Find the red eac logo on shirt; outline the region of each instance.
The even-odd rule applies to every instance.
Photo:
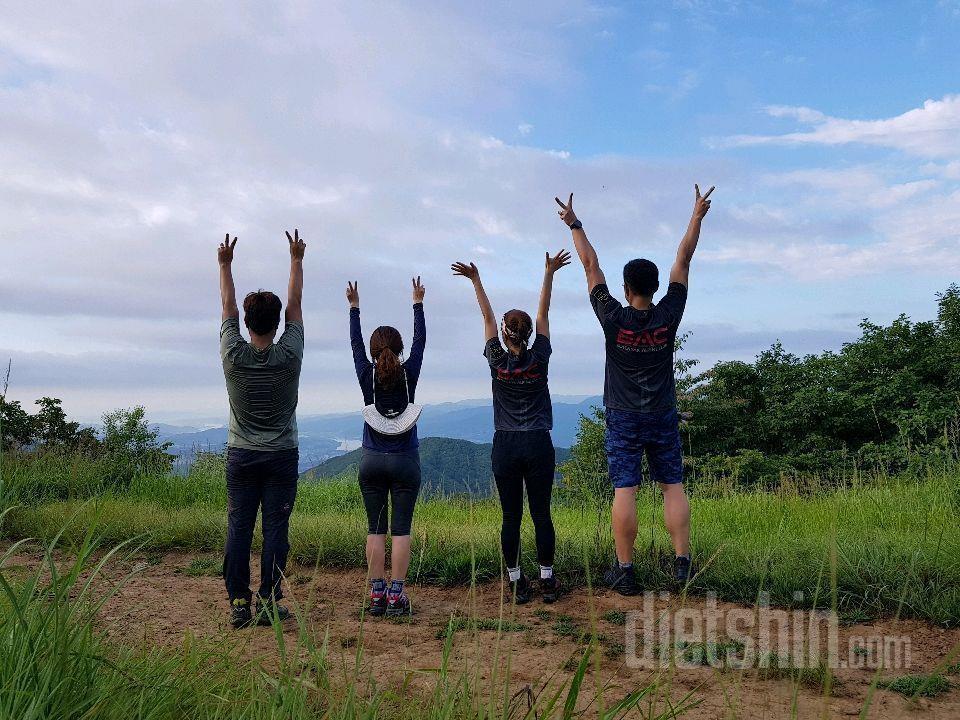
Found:
[[[512,370],[497,369],[497,373],[498,379],[506,381],[517,380],[524,380],[539,379],[541,376],[538,364],[532,364],[529,368]]]
[[[653,346],[661,346],[667,344],[669,331],[668,327],[664,326],[653,330],[633,331],[625,329],[619,328],[616,341],[618,345],[622,345],[630,347]]]

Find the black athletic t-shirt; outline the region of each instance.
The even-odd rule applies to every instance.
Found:
[[[532,346],[519,357],[511,355],[496,337],[487,341],[484,352],[491,370],[495,429],[508,431],[527,430],[552,430],[552,405],[548,388],[548,364],[552,350],[549,338],[538,334]]]
[[[668,409],[676,405],[674,366],[674,350],[676,334],[686,304],[687,290],[685,285],[673,281],[662,299],[647,310],[638,310],[630,306],[625,307],[611,295],[605,283],[595,286],[590,294],[591,303],[604,331],[606,346],[606,364],[604,394],[605,407],[636,412],[654,412]]]

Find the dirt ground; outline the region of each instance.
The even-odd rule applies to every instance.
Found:
[[[288,567],[288,604],[301,621],[287,620],[283,630],[288,653],[296,647],[303,628],[320,642],[328,635],[331,674],[354,677],[358,646],[362,648],[359,677],[382,688],[401,689],[410,698],[433,689],[442,656],[445,630],[451,618],[472,618],[487,628],[502,615],[510,630],[460,628],[454,635],[451,676],[467,672],[484,686],[493,674],[500,688],[507,676],[518,706],[525,708],[528,686],[534,696],[571,677],[586,644],[582,636],[592,628],[599,637],[596,660],[584,683],[585,703],[602,689],[607,706],[637,688],[659,683],[642,706],[662,710],[688,696],[699,704],[682,716],[690,718],[787,718],[857,717],[863,709],[881,652],[869,639],[880,636],[906,638],[888,656],[902,667],[880,671],[881,679],[931,671],[946,660],[959,663],[960,629],[946,630],[914,620],[890,620],[838,627],[838,668],[834,670],[830,695],[825,695],[817,673],[807,671],[801,684],[787,678],[759,677],[757,671],[699,664],[648,669],[631,663],[627,633],[635,628],[636,655],[652,654],[660,647],[675,647],[676,637],[660,636],[664,627],[677,627],[678,609],[693,618],[705,617],[712,607],[704,597],[652,597],[625,598],[608,591],[573,590],[549,606],[536,597],[529,605],[501,607],[499,582],[472,588],[411,587],[414,616],[405,622],[360,615],[366,591],[363,572]],[[268,670],[279,662],[277,638],[269,627],[234,631],[228,624],[229,609],[221,578],[216,576],[218,557],[171,552],[135,558],[108,566],[103,582],[109,585],[131,574],[101,612],[102,628],[115,639],[179,646],[188,634],[217,643],[236,643],[244,654],[261,662]],[[951,675],[953,689],[934,698],[908,699],[890,690],[875,690],[867,718],[960,718],[960,675]],[[753,616],[754,628],[744,633],[757,641],[762,623],[755,610],[722,602],[716,608],[718,641],[728,638],[726,621],[740,612],[740,626]],[[36,566],[42,555],[21,551],[7,565]],[[827,625],[822,622],[820,649],[825,658]],[[642,637],[648,624],[655,634]],[[255,558],[251,575],[259,577]],[[794,627],[791,615],[784,627]]]

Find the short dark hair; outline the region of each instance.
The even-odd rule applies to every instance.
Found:
[[[649,260],[640,258],[629,261],[623,268],[623,279],[625,284],[633,293],[646,297],[652,297],[659,287],[659,272],[656,264]]]
[[[253,333],[260,335],[267,335],[275,331],[279,326],[282,304],[280,300],[274,293],[262,290],[247,294],[243,303],[245,325]]]

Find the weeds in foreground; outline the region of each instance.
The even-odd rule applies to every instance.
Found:
[[[58,538],[48,546],[41,566],[15,577],[7,572],[8,562],[21,545],[15,543],[0,558],[0,677],[0,716],[28,720],[52,718],[112,718],[227,720],[334,718],[341,719],[378,717],[431,719],[556,718],[573,719],[599,699],[584,697],[585,680],[595,646],[592,642],[576,656],[574,676],[566,680],[549,679],[537,687],[525,686],[511,695],[509,675],[503,678],[503,688],[476,683],[474,672],[453,670],[454,640],[458,630],[472,628],[503,633],[528,629],[522,622],[452,617],[443,632],[444,645],[439,667],[421,673],[430,678],[428,692],[413,689],[410,677],[399,690],[381,689],[364,674],[362,632],[352,642],[341,641],[341,649],[353,651],[354,666],[335,663],[329,652],[329,633],[318,639],[305,626],[306,608],[297,608],[298,633],[292,643],[275,618],[273,628],[279,652],[278,666],[272,672],[242,657],[235,644],[201,642],[187,635],[181,648],[173,651],[108,641],[96,628],[96,615],[125,582],[97,582],[106,566],[120,556],[125,564],[135,553],[121,545],[103,552],[91,532],[72,550],[73,560],[56,562],[54,552]],[[654,701],[657,680],[628,693],[608,691],[608,707],[601,696],[594,716],[610,720],[628,715],[658,720],[680,717],[697,702],[689,695],[668,706]],[[200,569],[209,569],[209,563],[198,563]]]

